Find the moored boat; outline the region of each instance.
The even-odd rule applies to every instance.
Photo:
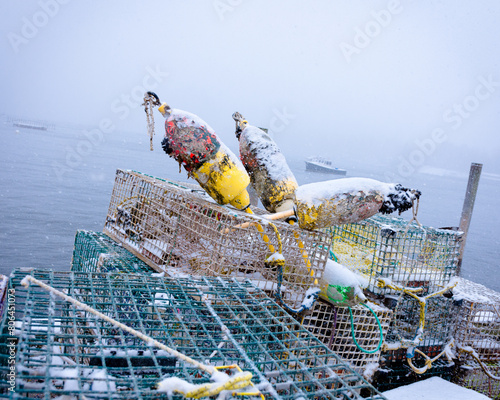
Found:
[[[332,161],[328,159],[321,157],[311,157],[305,160],[306,166],[306,170],[309,171],[319,172],[340,175],[346,175],[347,171],[343,169],[338,168],[334,166]]]

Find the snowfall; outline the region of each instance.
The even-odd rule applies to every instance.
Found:
[[[383,395],[389,400],[487,400],[491,398],[472,390],[464,388],[449,382],[439,377],[433,377],[428,379],[384,392]]]

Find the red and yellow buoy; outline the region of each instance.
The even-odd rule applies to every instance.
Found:
[[[189,175],[195,178],[202,188],[220,205],[229,204],[238,209],[249,211],[250,199],[246,188],[251,180],[240,161],[222,142],[211,127],[204,121],[195,115],[185,111],[170,108],[167,104],[163,103],[159,108],[160,113],[166,118],[166,134],[162,142],[162,147],[167,154],[172,157],[182,165]]]

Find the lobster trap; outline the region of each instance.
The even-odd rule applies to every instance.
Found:
[[[164,343],[186,356],[220,369],[236,365],[252,374],[252,383],[266,398],[281,399],[361,399],[360,391],[369,399],[385,399],[353,369],[302,327],[260,289],[250,283],[228,278],[163,278],[145,275],[77,272],[56,272],[49,270],[14,270],[8,286],[15,290],[15,329],[10,330],[5,315],[0,328],[0,392],[7,393],[10,383],[6,378],[10,370],[9,358],[13,355],[8,349],[9,343],[15,342],[15,370],[14,395],[16,399],[77,397],[127,399],[182,399],[180,394],[160,392],[164,378],[177,377],[191,384],[208,383],[210,375],[198,367],[153,346],[151,339]],[[106,320],[70,303],[32,283],[27,287],[21,285],[21,280],[29,275],[56,289],[151,338],[146,342]],[[226,398],[255,397],[255,393],[239,393],[227,392]]]
[[[72,260],[71,270],[77,272],[108,272],[141,273],[150,274],[155,271],[148,265],[132,254],[121,245],[102,233],[83,230],[78,230],[76,234]]]
[[[253,209],[256,215],[252,215],[214,203],[199,187],[171,182],[132,171],[117,170],[116,177],[104,230],[106,234],[118,241],[135,255],[160,273],[171,267],[187,273],[209,276],[228,276],[252,279],[269,291],[275,291],[277,283],[282,283],[282,297],[285,303],[293,308],[304,300],[307,289],[316,284],[323,273],[331,244],[331,235],[316,231],[306,231],[282,222],[271,223],[257,215],[265,213],[258,209]],[[277,269],[265,261],[281,248],[286,263],[281,276]]]
[[[365,276],[369,281],[369,290],[378,294],[393,294],[394,290],[378,287],[379,278],[383,278],[401,286],[410,287],[421,287],[426,292],[434,291],[438,288],[446,285],[455,274],[457,269],[460,243],[463,233],[458,231],[420,226],[397,217],[392,217],[379,214],[361,222],[332,227],[324,230],[332,235],[334,240],[332,249],[340,263]]]
[[[487,288],[483,285],[460,278],[457,287],[453,290],[455,300],[460,306],[460,310],[455,337],[457,344],[460,369],[456,377],[456,383],[483,393],[495,399],[500,398],[500,293]]]
[[[392,316],[392,311],[387,308],[370,302],[369,305],[375,315],[361,305],[355,305],[349,313],[348,307],[337,307],[323,300],[318,300],[302,322],[303,326],[312,333],[323,343],[337,354],[354,368],[360,371],[365,369],[368,365],[378,363],[381,351],[379,344],[387,333]],[[361,350],[360,347],[367,351]],[[377,318],[380,324],[377,323]]]

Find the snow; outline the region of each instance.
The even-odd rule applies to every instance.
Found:
[[[241,134],[240,141],[240,150],[243,158],[246,153],[251,152],[257,160],[259,164],[264,165],[269,176],[273,181],[292,180],[297,184],[296,180],[286,161],[284,156],[276,144],[266,132],[252,125],[247,125]]]
[[[323,293],[325,294],[329,285],[334,285],[346,287],[352,287],[354,290],[354,295],[359,298],[360,302],[366,300],[362,289],[367,287],[369,283],[367,279],[344,266],[330,259],[328,259],[326,263],[324,272],[320,280],[320,285]]]
[[[188,127],[200,128],[203,127],[207,129],[211,133],[216,133],[206,122],[196,115],[192,113],[183,110],[177,109],[171,109],[169,119],[175,120],[177,125],[181,128]]]
[[[449,382],[439,377],[433,377],[428,379],[387,391],[382,394],[389,400],[486,400],[491,398],[472,390],[464,388]]]
[[[385,197],[394,190],[395,186],[394,184],[390,184],[367,178],[342,178],[344,179],[339,179],[300,185],[296,191],[296,197],[297,201],[308,205],[320,206],[325,200],[334,198],[351,193],[356,193],[360,191],[369,192],[379,192]]]

